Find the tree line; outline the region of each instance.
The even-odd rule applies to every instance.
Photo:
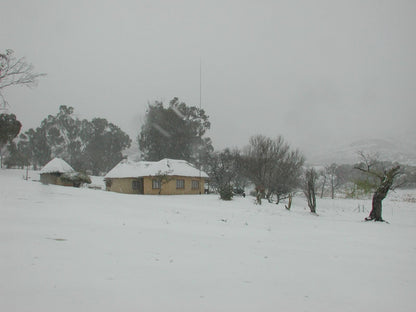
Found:
[[[141,159],[153,161],[168,158],[187,160],[208,173],[210,177],[210,185],[219,193],[221,198],[227,200],[231,199],[236,191],[243,190],[249,183],[255,186],[256,202],[260,204],[262,199],[278,203],[283,198],[288,198],[288,210],[294,192],[302,189],[312,213],[316,213],[316,196],[329,191],[333,199],[338,189],[346,185],[350,186],[350,196],[373,191],[373,209],[369,216],[370,220],[382,221],[381,214],[381,202],[389,190],[397,186],[396,179],[406,171],[407,185],[415,185],[416,175],[413,167],[405,167],[380,161],[361,152],[361,162],[353,166],[332,164],[318,170],[312,167],[305,168],[305,158],[299,150],[291,148],[282,136],[271,138],[257,134],[250,139],[248,145],[241,149],[214,151],[211,138],[205,136],[210,128],[209,117],[203,109],[187,105],[175,97],[165,106],[163,102],[157,101],[148,105],[144,122],[137,138]],[[88,171],[96,175],[105,173],[115,166],[123,157],[122,151],[131,146],[131,138],[117,126],[102,118],[95,118],[90,121],[76,118],[72,107],[60,106],[58,114],[47,116],[36,129],[30,129],[18,136],[22,126],[14,114],[0,114],[0,145],[1,167],[5,154],[4,164],[8,167],[16,167],[31,166],[35,169],[43,166],[53,157],[63,158],[78,171]],[[0,104],[6,107],[7,103],[2,92],[4,88],[16,85],[34,86],[43,74],[34,73],[32,65],[23,58],[15,58],[13,50],[6,50],[6,53],[0,53]]]
[[[305,158],[299,150],[291,148],[282,136],[271,138],[260,135],[253,136],[245,147],[238,149],[227,148],[221,151],[214,151],[211,138],[206,135],[210,127],[209,117],[203,109],[187,105],[174,97],[167,106],[158,101],[148,105],[143,124],[137,137],[141,159],[153,161],[168,158],[187,160],[208,173],[211,178],[211,186],[225,198],[230,197],[235,189],[242,189],[249,183],[254,185],[261,198],[278,203],[281,199],[287,197],[300,187],[306,175],[304,168]],[[1,157],[6,156],[3,162],[6,167],[32,166],[36,168],[41,167],[54,157],[62,157],[77,170],[88,171],[94,174],[104,174],[117,164],[123,157],[123,151],[131,145],[131,138],[118,127],[102,118],[95,118],[90,121],[76,118],[72,107],[60,106],[57,114],[47,116],[37,128],[28,130],[18,136],[22,125],[13,114],[0,114],[0,139]],[[315,194],[320,197],[327,196],[334,198],[337,191],[342,187],[347,195],[352,197],[369,192],[375,185],[370,177],[365,177],[351,165],[341,165],[335,163],[321,168],[313,168],[316,172],[307,174],[311,178],[315,175]],[[410,166],[407,171],[409,187],[416,180],[414,171]],[[381,166],[392,167],[392,163],[380,162]]]
[[[81,120],[75,117],[73,107],[60,106],[59,111],[56,115],[50,115],[43,120],[40,126],[35,129],[30,129],[23,133],[15,140],[10,140],[11,124],[16,122],[16,117],[12,115],[1,114],[1,128],[0,132],[8,135],[2,135],[1,146],[3,152],[3,147],[7,142],[4,164],[8,167],[16,167],[31,166],[35,169],[42,167],[54,157],[59,157],[67,161],[76,171],[88,171],[95,175],[104,174],[113,167],[123,158],[122,151],[130,146],[132,140],[119,127],[102,118],[95,118],[90,121],[85,119]]]

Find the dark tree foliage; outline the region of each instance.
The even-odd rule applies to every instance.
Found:
[[[221,152],[212,153],[207,160],[207,172],[210,178],[210,185],[214,187],[218,192],[222,200],[231,200],[233,196],[233,188],[244,189],[247,183],[247,180],[241,176],[242,168],[241,156],[239,150],[232,150],[226,149]]]
[[[18,141],[18,149],[21,154],[26,154],[29,160],[30,164],[32,164],[35,169],[44,166],[47,162],[51,160],[52,156],[51,147],[48,143],[46,134],[45,130],[40,127],[35,129],[30,129],[24,133],[23,139]]]
[[[54,157],[59,157],[65,160],[76,170],[88,170],[95,174],[105,173],[112,168],[123,158],[122,151],[130,146],[131,140],[120,128],[104,119],[96,118],[91,121],[85,120],[80,120],[73,116],[74,111],[73,107],[61,106],[57,115],[55,116],[50,115],[42,121],[40,127],[26,131],[24,135],[21,135],[14,151],[11,153],[8,162],[14,163],[18,166],[24,163],[30,163],[36,168],[41,167]],[[25,155],[25,158],[21,160],[21,155]]]
[[[3,159],[3,149],[6,144],[12,142],[12,141],[19,133],[22,126],[20,122],[15,118],[17,117],[13,114],[0,114],[0,167],[2,167]]]
[[[22,126],[20,122],[15,118],[17,117],[13,114],[0,114],[0,148],[3,148],[7,143],[12,141],[19,133]]]
[[[157,101],[153,104],[150,104],[146,113],[145,120],[138,137],[139,146],[143,159],[151,161],[157,161],[164,158],[182,159],[198,165],[200,164],[200,159],[203,158],[213,150],[211,139],[203,136],[210,127],[210,123],[204,110],[193,106],[188,106],[175,97],[170,102],[166,109],[162,102]]]
[[[94,118],[90,124],[91,130],[83,155],[85,169],[89,169],[93,171],[93,174],[99,174],[104,173],[115,166],[115,165],[123,159],[122,151],[126,148],[130,146],[131,141],[127,134],[126,134],[118,127],[104,119],[100,118]]]

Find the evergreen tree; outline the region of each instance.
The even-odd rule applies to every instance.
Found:
[[[0,114],[0,167],[2,167],[3,157],[3,149],[6,145],[6,144],[11,142],[19,133],[22,126],[20,122],[15,118],[17,117],[13,114]]]
[[[241,163],[241,159],[240,152],[237,150],[231,151],[228,149],[223,150],[225,151],[213,153],[208,157],[207,166],[207,172],[210,177],[210,185],[214,187],[218,192],[220,194],[220,198],[224,200],[231,200],[233,196],[233,187],[240,188],[244,188],[244,183],[240,175],[241,169],[240,167]]]
[[[188,106],[175,97],[170,101],[169,105],[166,109],[161,101],[153,104],[149,105],[145,118],[145,122],[141,129],[138,139],[139,146],[142,156],[145,160],[156,161],[165,158],[181,159],[189,161],[195,164],[199,164],[201,157],[213,151],[212,143],[210,138],[204,136],[206,132],[210,127],[210,123],[204,110],[193,106]]]
[[[73,107],[61,106],[57,115],[49,115],[42,121],[40,127],[35,129],[30,129],[24,134],[20,138],[15,151],[11,145],[14,157],[18,157],[19,154],[27,155],[27,160],[36,168],[41,167],[54,157],[59,157],[65,160],[76,170],[89,170],[96,174],[107,172],[113,167],[123,158],[122,151],[130,146],[131,140],[120,128],[104,119],[100,118],[96,118],[91,121],[85,120],[80,120],[73,115],[74,111]],[[11,163],[15,160],[10,159]]]
[[[123,159],[122,151],[130,146],[131,142],[130,138],[118,127],[104,119],[100,118],[94,118],[90,124],[91,126],[91,135],[86,145],[83,157],[87,168],[92,168],[94,174],[98,174],[105,173]]]

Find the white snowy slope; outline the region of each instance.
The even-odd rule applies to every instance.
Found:
[[[214,195],[161,196],[127,195],[84,188],[73,188],[37,183],[38,174],[31,172],[31,180],[25,182],[23,170],[0,170],[0,311],[192,311],[414,311],[416,304],[416,191],[393,192],[384,202],[384,216],[391,224],[362,222],[370,207],[370,200],[318,200],[318,216],[309,214],[303,197],[295,197],[292,211],[286,211],[283,205],[268,204],[254,205],[252,197],[238,198],[229,202],[221,201]]]

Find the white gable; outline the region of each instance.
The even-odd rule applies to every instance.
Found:
[[[68,163],[63,160],[59,158],[54,158],[49,162],[41,169],[40,174],[47,173],[67,173],[74,172],[74,170]]]
[[[130,178],[137,177],[154,176],[162,174],[167,174],[173,176],[200,177],[208,178],[208,175],[204,172],[199,170],[186,161],[182,160],[164,159],[157,162],[142,161],[136,162],[125,160],[122,161],[117,165],[109,172],[107,174],[104,178]]]

